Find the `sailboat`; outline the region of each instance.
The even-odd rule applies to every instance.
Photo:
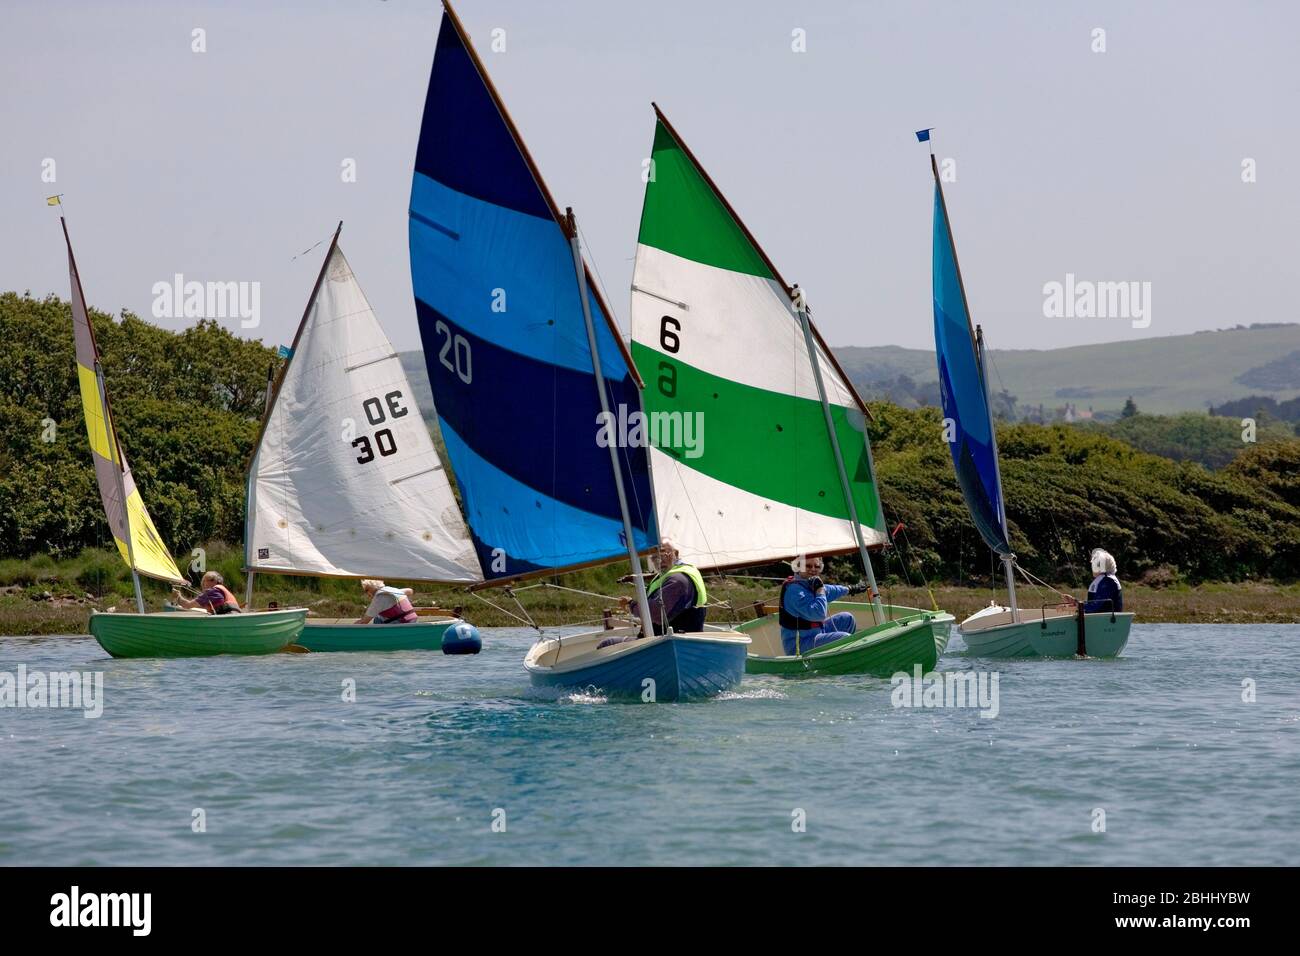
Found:
[[[942,407],[957,479],[972,519],[984,542],[1002,562],[1008,594],[1008,606],[992,604],[964,620],[958,628],[972,655],[999,658],[1030,657],[1114,657],[1121,653],[1128,640],[1133,614],[1110,611],[1084,614],[1081,605],[1057,604],[1026,612],[1019,607],[1015,587],[1017,565],[1009,541],[982,328],[972,322],[936,159],[932,151],[930,157],[935,186],[933,221],[932,276],[936,350]],[[929,141],[929,130],[917,133],[919,140]]]
[[[250,607],[256,573],[469,584],[483,579],[448,480],[401,363],[339,245],[342,222],[334,234],[268,406],[248,472],[245,556]],[[435,612],[407,624],[358,624],[353,620],[309,619],[296,643],[312,651],[381,651],[475,647],[477,630],[449,612]]]
[[[786,281],[656,104],[656,125],[640,227],[632,287],[632,352],[647,385],[645,411],[659,437],[649,451],[661,530],[696,567],[719,569],[768,564],[802,555],[857,554],[869,583],[870,603],[835,601],[830,612],[853,611],[860,628],[848,637],[802,654],[788,655],[782,647],[779,618],[767,613],[738,627],[752,639],[746,671],[777,674],[866,673],[884,676],[919,665],[930,671],[954,618],[946,613],[883,604],[867,550],[887,542],[866,427],[869,412],[813,324],[802,292]]]
[[[667,701],[712,696],[740,682],[749,638],[733,632],[654,635],[639,558],[659,541],[645,447],[601,438],[609,416],[640,409],[640,380],[606,303],[584,264],[573,210],[561,214],[450,4],[445,2],[417,148],[409,224],[411,268],[418,320],[439,422],[485,582],[493,587],[627,558],[636,580],[638,622],[626,627],[540,639],[528,653],[523,664],[535,686],[564,689],[595,687],[611,695]],[[609,639],[640,634],[640,639],[608,645]]]
[[[139,492],[118,439],[99,354],[65,220],[61,217],[69,264],[75,352],[84,416],[101,499],[117,548],[132,575],[137,613],[92,612],[88,628],[103,649],[115,657],[207,656],[221,654],[261,654],[277,652],[291,644],[303,628],[306,609],[289,609],[258,614],[205,614],[147,613],[140,581],[141,575],[177,585],[188,585],[156,529]]]

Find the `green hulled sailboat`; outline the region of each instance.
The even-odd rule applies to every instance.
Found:
[[[1009,539],[982,330],[972,323],[938,167],[932,151],[929,160],[934,180],[932,271],[934,322],[940,392],[945,420],[951,423],[950,450],[957,479],[972,520],[988,548],[1002,560],[1009,606],[991,605],[963,620],[959,630],[971,654],[987,657],[1116,657],[1127,645],[1133,614],[1110,610],[1090,614],[1069,602],[1025,612],[1018,606],[1015,585],[1018,566]],[[930,130],[917,131],[918,141],[930,142]]]
[[[187,584],[158,533],[136,487],[116,433],[101,363],[65,221],[61,219],[68,254],[76,360],[87,433],[102,502],[117,548],[132,574],[137,613],[92,612],[89,630],[105,650],[115,657],[203,656],[221,654],[261,654],[277,652],[292,643],[303,628],[306,609],[290,609],[256,614],[146,613],[140,582],[141,575],[180,585]]]
[[[632,289],[632,354],[646,385],[643,395],[660,529],[692,564],[713,569],[753,567],[804,555],[858,554],[869,582],[871,603],[837,603],[830,611],[852,610],[861,628],[851,637],[797,656],[783,653],[778,618],[766,615],[738,626],[752,640],[746,670],[757,674],[866,673],[886,675],[918,665],[932,669],[953,619],[947,613],[883,605],[867,551],[887,543],[866,428],[869,413],[813,324],[801,291],[787,283],[656,105],[657,122],[646,187]]]

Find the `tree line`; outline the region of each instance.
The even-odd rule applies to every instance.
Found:
[[[1115,553],[1127,578],[1166,568],[1188,581],[1300,577],[1300,441],[1280,429],[1245,442],[1235,423],[1199,415],[1208,432],[1186,419],[1138,414],[1121,426],[1001,424],[997,431],[1012,544],[1024,567],[1055,583],[1083,581],[1090,548],[1101,546]],[[246,468],[262,417],[267,376],[278,360],[273,350],[207,321],[175,333],[125,313],[119,318],[91,310],[113,408],[128,460],[162,537],[178,556],[208,542],[242,544]],[[109,543],[83,425],[68,302],[8,292],[0,298],[0,492],[0,558],[65,557]],[[896,572],[950,580],[988,577],[991,560],[961,501],[937,408],[907,409],[877,401],[870,436],[888,524],[905,526],[887,563]],[[1186,452],[1205,446],[1209,467]]]

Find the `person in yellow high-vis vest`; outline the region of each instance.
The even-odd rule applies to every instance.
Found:
[[[663,539],[659,546],[657,557],[658,574],[648,583],[646,588],[651,619],[655,634],[663,634],[668,626],[677,634],[703,631],[707,608],[707,590],[701,573],[695,566],[680,561],[678,549],[669,541]],[[635,610],[632,598],[620,598],[620,605],[626,610]]]

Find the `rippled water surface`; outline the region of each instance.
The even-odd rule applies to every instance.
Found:
[[[1294,864],[1300,855],[1300,626],[1138,625],[1121,660],[993,662],[963,658],[958,637],[939,670],[997,669],[999,714],[987,720],[974,709],[895,709],[889,681],[859,677],[796,680],[748,676],[736,693],[705,703],[639,705],[580,695],[555,700],[532,692],[520,662],[532,638],[524,630],[488,630],[482,655],[458,658],[423,652],[377,655],[323,654],[165,661],[112,661],[91,638],[0,639],[0,672],[102,670],[106,704],[98,720],[71,710],[0,709],[0,858],[4,864],[712,864],[772,863],[965,864]],[[195,809],[203,810],[207,832],[194,833]],[[1255,702],[1242,701],[1246,679],[1255,681]],[[356,702],[343,700],[348,680],[355,681]]]

